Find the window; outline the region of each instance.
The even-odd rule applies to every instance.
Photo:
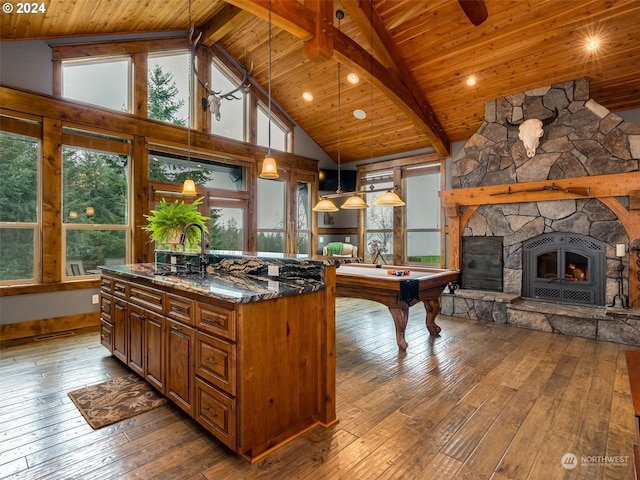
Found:
[[[65,142],[62,151],[62,182],[63,196],[62,203],[63,255],[64,273],[67,277],[100,273],[98,267],[105,264],[126,263],[129,233],[128,216],[128,189],[129,167],[128,156],[129,142],[120,139],[69,129],[63,129]]]
[[[38,181],[40,164],[38,150],[40,131],[40,124],[20,119],[1,116],[3,131],[0,131],[0,166],[3,172],[0,176],[0,283],[19,283],[34,282],[39,280],[38,268],[40,260],[39,253],[39,194]]]
[[[271,140],[270,145],[273,149],[285,152],[287,151],[287,132],[286,128],[279,124],[275,118],[272,111],[271,126]],[[258,108],[257,113],[257,145],[268,147],[269,145],[269,130],[268,132],[269,122],[268,111]]]
[[[240,141],[246,141],[245,128],[247,123],[245,119],[245,94],[242,88],[232,94],[238,99],[221,99],[218,108],[214,105],[210,105],[211,117],[211,133]],[[234,91],[237,87],[241,80],[233,79],[216,61],[212,62],[210,87],[214,91],[221,95]],[[219,117],[215,114],[218,113]]]
[[[197,186],[209,189],[218,189],[234,191],[246,191],[246,170],[243,166],[223,163],[222,160],[230,161],[230,159],[220,159],[221,161],[205,158],[203,154],[197,157],[187,155],[183,152],[165,152],[158,150],[149,150],[149,168],[148,177],[150,181],[166,182],[182,184],[186,178],[192,178]]]
[[[311,183],[298,181],[296,191],[297,195],[296,208],[296,229],[297,233],[296,246],[295,254],[310,254],[311,212],[310,197],[311,187]]]
[[[439,164],[433,164],[427,167],[420,166],[406,169],[403,173],[405,180],[404,190],[406,197],[406,250],[407,262],[439,267],[441,263],[441,240],[440,217],[441,213],[439,193],[440,187],[440,173]]]
[[[392,263],[393,259],[394,243],[394,215],[393,208],[377,206],[373,204],[384,191],[378,192],[370,192],[365,195],[365,200],[369,207],[365,210],[366,214],[365,218],[366,232],[365,236],[366,248],[362,254],[365,258],[365,262]],[[390,188],[393,186],[391,181],[376,184],[376,190]]]
[[[77,100],[100,106],[122,111],[130,112],[132,94],[130,89],[131,81],[131,57],[101,57],[97,58],[66,60],[62,62],[62,97]]]
[[[188,52],[164,52],[160,54],[150,54],[148,60],[148,82],[147,87],[148,109],[148,117],[154,119],[182,126],[187,126],[189,115],[188,109],[189,97],[189,67],[190,57]]]
[[[212,197],[209,202],[211,206],[210,211],[211,224],[210,231],[210,248],[213,250],[228,250],[239,251],[246,250],[245,227],[245,218],[246,202],[239,200],[233,200]]]
[[[258,178],[258,198],[257,202],[258,214],[258,250],[264,252],[285,252],[286,196],[286,182],[275,180],[269,180]]]

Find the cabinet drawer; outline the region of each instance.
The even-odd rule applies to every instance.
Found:
[[[112,282],[112,289],[113,295],[122,298],[126,299],[128,294],[128,283],[122,280],[114,278]]]
[[[234,310],[227,309],[211,305],[201,303],[197,303],[196,326],[204,331],[225,337],[233,341],[236,341],[236,329],[235,314]]]
[[[163,303],[164,296],[162,291],[136,284],[130,284],[129,298],[131,302],[147,308],[158,313],[163,313]]]
[[[236,348],[235,344],[198,332],[196,338],[196,374],[216,386],[233,396],[236,394]]]
[[[200,379],[196,377],[196,420],[221,441],[230,448],[236,450],[236,401],[232,399]]]
[[[192,325],[194,324],[194,301],[174,294],[167,293],[166,300],[167,298],[167,316],[182,322]]]
[[[111,321],[112,311],[113,297],[109,294],[108,294],[101,290],[100,295],[100,304],[101,318],[108,319],[106,320]]]
[[[112,281],[113,281],[112,277],[110,277],[102,275],[101,278],[101,288],[103,291],[111,293],[112,291]]]
[[[112,334],[113,330],[113,325],[104,319],[101,319],[100,338],[101,344],[111,352],[113,352],[113,338]]]

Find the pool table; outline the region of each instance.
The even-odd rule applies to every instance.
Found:
[[[423,302],[426,310],[426,326],[431,335],[439,335],[441,328],[435,323],[435,319],[439,312],[440,303],[439,298],[445,287],[451,282],[456,282],[460,273],[455,270],[441,269],[413,266],[378,265],[372,264],[341,264],[336,271],[336,296],[361,298],[378,302],[388,307],[395,324],[397,344],[400,350],[405,351],[409,345],[405,339],[405,331],[409,314],[409,307],[419,302]],[[392,274],[403,271],[404,275]]]

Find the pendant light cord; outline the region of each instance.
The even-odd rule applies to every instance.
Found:
[[[338,75],[337,96],[338,120],[337,149],[337,175],[338,183],[336,193],[342,193],[341,180],[341,62],[338,60],[337,77]],[[341,19],[344,17],[344,13],[339,9],[336,13],[336,17],[338,20],[338,31],[340,32]]]
[[[269,158],[271,155],[271,115],[271,101],[272,103],[271,94],[271,88],[272,66],[272,13],[271,0],[269,0],[268,7],[269,11],[268,24],[269,22],[268,39],[268,154]]]
[[[188,169],[190,172],[190,162],[191,158],[190,153],[191,137],[192,105],[192,83],[193,85],[192,72],[193,62],[195,61],[194,54],[195,46],[193,42],[194,27],[193,24],[192,19],[191,0],[189,0],[188,5],[189,29],[189,58],[188,81],[188,106],[187,125],[188,129],[187,136],[187,144],[188,148],[187,151]]]

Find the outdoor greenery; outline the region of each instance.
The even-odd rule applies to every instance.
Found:
[[[34,269],[35,227],[25,228],[19,228],[19,223],[34,224],[37,220],[37,143],[36,139],[0,132],[0,166],[3,172],[0,176],[0,222],[17,222],[15,226],[0,228],[0,280],[28,279],[34,277]]]

